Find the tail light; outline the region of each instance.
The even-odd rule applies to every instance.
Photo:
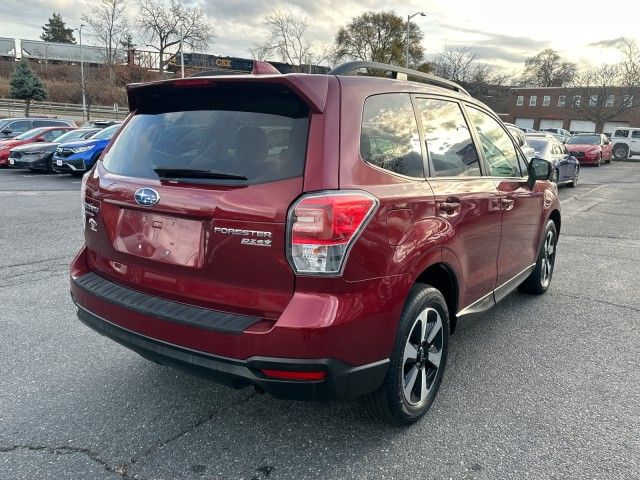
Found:
[[[316,193],[303,196],[290,207],[287,226],[288,244],[288,258],[292,268],[298,274],[323,275],[340,275],[351,247],[378,207],[378,200],[370,194],[360,191],[344,191]]]

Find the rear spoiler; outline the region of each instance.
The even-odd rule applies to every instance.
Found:
[[[146,83],[132,84],[127,85],[127,93],[130,113],[136,110],[141,103],[141,99],[149,95],[170,94],[175,88],[192,86],[205,88],[209,87],[214,88],[219,84],[257,82],[283,85],[289,88],[305,102],[314,113],[323,113],[325,109],[330,79],[336,78],[326,75],[292,74],[282,75],[272,66],[263,62],[254,62],[253,72],[249,75],[224,75],[198,76]]]

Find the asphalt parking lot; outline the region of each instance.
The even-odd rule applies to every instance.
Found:
[[[554,280],[550,291],[540,298],[515,293],[481,319],[463,324],[452,339],[449,363],[443,385],[432,409],[422,422],[406,430],[382,426],[367,418],[357,401],[330,403],[284,402],[247,390],[235,391],[150,363],[80,324],[68,293],[67,267],[81,243],[80,178],[0,170],[0,479],[119,479],[232,479],[371,478],[408,479],[585,478],[625,479],[640,478],[640,170],[640,163],[616,163],[598,168],[584,168],[577,189],[562,188],[563,221]]]

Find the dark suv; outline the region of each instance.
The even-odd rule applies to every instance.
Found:
[[[409,424],[419,419],[433,402],[445,368],[449,338],[459,318],[485,311],[516,288],[542,294],[551,283],[560,224],[560,209],[556,187],[548,181],[551,165],[542,159],[527,160],[495,114],[455,84],[419,72],[368,62],[351,62],[326,75],[280,74],[191,78],[128,86],[130,115],[101,158],[82,181],[86,243],[71,266],[71,291],[81,322],[157,363],[185,369],[237,388],[252,385],[277,397],[295,399],[329,399],[360,396],[369,412],[395,424]],[[352,74],[361,69],[386,72],[392,79]],[[258,72],[271,70],[258,62]]]

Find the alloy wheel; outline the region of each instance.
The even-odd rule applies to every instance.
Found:
[[[416,318],[406,342],[404,352],[402,366],[402,387],[405,400],[412,406],[419,406],[425,402],[436,378],[442,358],[444,337],[442,319],[438,311],[433,308],[426,308]]]
[[[553,231],[548,231],[544,241],[541,274],[541,282],[543,287],[547,288],[550,283],[555,261],[555,252],[556,248],[555,241],[555,235]]]

